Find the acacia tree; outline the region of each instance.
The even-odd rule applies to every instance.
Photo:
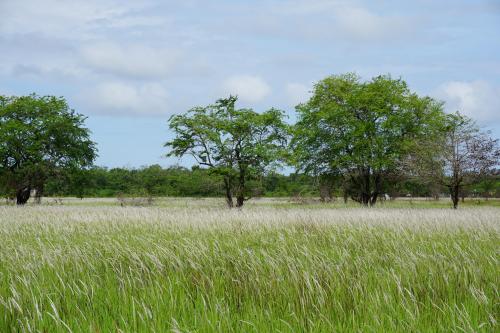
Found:
[[[273,168],[284,157],[288,136],[288,126],[283,122],[284,112],[273,108],[260,114],[250,109],[235,109],[237,97],[231,96],[227,98],[217,100],[215,104],[204,107],[195,107],[183,114],[172,116],[169,120],[169,127],[175,132],[176,137],[164,145],[172,150],[166,156],[180,156],[191,155],[201,167],[207,168],[223,177],[226,200],[229,207],[233,207],[233,196],[236,196],[236,206],[240,208],[249,197],[247,181],[254,176]]]
[[[446,120],[440,137],[432,140],[424,138],[419,143],[420,149],[416,150],[412,157],[411,162],[419,175],[429,182],[434,182],[444,186],[449,190],[454,210],[458,207],[460,194],[468,186],[490,174],[494,168],[499,165],[500,151],[498,140],[490,137],[488,132],[481,132],[473,120],[457,112],[446,116]]]
[[[70,109],[64,98],[49,96],[41,97],[34,94],[27,96],[17,97],[0,96],[0,181],[8,191],[10,197],[16,197],[18,205],[26,204],[30,196],[31,190],[35,189],[39,199],[43,192],[44,185],[48,177],[57,175],[70,168],[82,168],[90,165],[96,156],[95,143],[90,140],[90,131],[84,127],[85,117]]]
[[[294,129],[294,136],[291,146],[294,152],[293,161],[298,169],[313,175],[332,178],[341,176],[345,178],[343,186],[352,199],[366,205],[374,205],[382,191],[383,182],[389,175],[397,170],[401,161],[408,152],[415,138],[431,135],[435,130],[435,125],[441,122],[443,116],[442,105],[427,97],[422,98],[411,92],[404,81],[400,79],[393,79],[389,76],[378,76],[367,82],[362,82],[356,74],[348,74],[331,76],[315,84],[312,96],[308,102],[297,106],[298,121]]]

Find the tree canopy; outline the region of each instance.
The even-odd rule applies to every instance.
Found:
[[[81,168],[91,165],[96,155],[96,145],[90,138],[90,132],[84,125],[85,117],[70,109],[65,99],[61,97],[33,95],[18,97],[0,96],[0,180],[3,186],[10,191],[12,196],[16,195],[18,204],[24,204],[29,198],[31,190],[35,189],[41,195],[45,182],[49,176],[70,168]]]
[[[397,169],[417,137],[433,135],[444,118],[441,104],[428,97],[421,97],[411,92],[404,81],[400,79],[394,79],[389,76],[378,76],[367,82],[362,82],[356,74],[348,74],[331,76],[315,84],[312,96],[308,102],[297,106],[298,121],[295,127],[292,148],[294,152],[294,163],[299,170],[322,176],[342,176],[349,185],[345,187],[352,199],[367,205],[374,205],[382,189],[384,178]]]
[[[177,136],[164,145],[170,148],[169,156],[191,155],[201,167],[205,167],[222,176],[228,205],[233,207],[233,195],[236,195],[236,206],[240,207],[250,195],[246,182],[253,176],[261,174],[270,169],[285,156],[288,134],[288,126],[283,122],[284,112],[276,109],[271,109],[260,114],[250,109],[238,109],[234,107],[238,97],[231,96],[227,98],[217,100],[215,104],[204,107],[196,107],[183,114],[172,116],[169,121],[169,127]]]

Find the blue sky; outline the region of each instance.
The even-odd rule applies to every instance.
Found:
[[[388,74],[405,79],[414,91],[445,101],[447,111],[461,110],[500,138],[500,0],[337,1],[333,0],[210,1],[192,0],[177,1],[155,0],[136,1],[118,0],[0,0],[0,94],[17,95],[32,93],[65,96],[74,109],[88,116],[87,123],[99,148],[98,165],[136,167],[157,163],[165,166],[177,163],[189,165],[190,161],[162,157],[166,152],[163,143],[173,136],[166,125],[169,116],[199,105],[205,105],[230,93],[240,95],[240,107],[252,107],[257,111],[275,107],[286,110],[294,120],[294,105],[307,99],[313,83],[329,75],[354,71],[366,79],[379,74]]]

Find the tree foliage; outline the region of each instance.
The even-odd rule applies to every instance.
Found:
[[[342,176],[345,180],[345,188],[353,199],[367,205],[375,204],[380,193],[385,178],[399,168],[401,162],[409,151],[416,138],[433,134],[436,127],[443,119],[442,104],[428,97],[420,97],[411,92],[404,81],[386,76],[378,76],[367,82],[361,82],[359,77],[353,74],[330,76],[314,85],[313,95],[308,102],[297,106],[298,121],[295,127],[292,148],[294,152],[294,163],[299,170],[324,177]]]
[[[190,169],[179,166],[171,166],[164,168],[158,165],[153,165],[136,169],[95,167],[82,170],[75,169],[65,173],[63,177],[52,177],[47,180],[44,193],[48,196],[105,197],[129,196],[134,197],[144,196],[163,197],[220,197],[225,195],[222,176],[215,173],[210,169],[194,166]],[[250,193],[258,193],[262,196],[269,197],[291,197],[298,193],[307,196],[318,196],[316,183],[313,177],[302,174],[283,175],[276,172],[270,172],[246,184]]]
[[[70,109],[65,99],[51,96],[41,96],[33,95],[18,97],[0,96],[0,179],[4,188],[9,190],[11,196],[17,196],[17,204],[24,204],[29,198],[31,190],[36,189],[39,196],[43,191],[45,182],[49,176],[53,176],[62,170],[90,166],[96,155],[95,143],[90,140],[90,132],[84,125],[85,118]]]
[[[235,109],[236,97],[232,96],[225,99],[219,99],[215,104],[204,107],[196,107],[183,114],[172,116],[169,121],[170,128],[177,136],[164,145],[170,148],[169,156],[179,156],[189,155],[193,157],[201,167],[210,168],[213,172],[222,176],[228,205],[233,207],[233,194],[237,198],[236,206],[241,207],[250,194],[245,183],[250,179],[271,169],[284,157],[288,136],[288,126],[283,122],[284,112],[273,108],[260,114],[250,109]]]

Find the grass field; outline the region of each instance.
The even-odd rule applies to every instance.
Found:
[[[358,208],[359,204],[351,200],[345,205],[342,198],[336,198],[334,202],[326,203],[319,202],[319,198],[302,198],[300,202],[287,197],[279,198],[269,198],[265,197],[251,199],[245,203],[245,207],[299,208],[306,209],[329,208]],[[155,197],[151,206],[165,208],[226,208],[225,200],[219,198],[186,198],[164,197]],[[408,198],[404,197],[393,200],[382,201],[378,201],[377,207],[382,208],[452,208],[452,203],[450,198],[441,198],[437,201],[430,198]],[[82,206],[89,207],[106,206],[115,207],[120,206],[120,200],[114,197],[106,198],[86,198],[82,199],[71,197],[65,197],[63,198],[44,198],[42,202],[43,206]],[[494,198],[486,199],[484,198],[467,198],[459,203],[459,207],[473,208],[492,207],[496,207],[500,208],[500,198]],[[145,198],[124,198],[126,206],[129,202],[133,206],[135,201],[146,203]],[[10,205],[14,205],[14,202],[7,202],[4,200],[0,200],[0,206]],[[31,198],[28,205],[35,205]]]
[[[0,206],[0,332],[254,332],[278,331],[283,332],[491,332],[499,330],[500,298],[500,207],[471,204],[456,211],[424,204],[395,203],[384,208],[366,209],[339,205],[295,205],[277,200],[256,202],[241,210],[228,210],[217,200],[168,200],[151,207],[118,207],[116,201],[97,200],[69,201],[62,205],[48,205],[23,207]]]

